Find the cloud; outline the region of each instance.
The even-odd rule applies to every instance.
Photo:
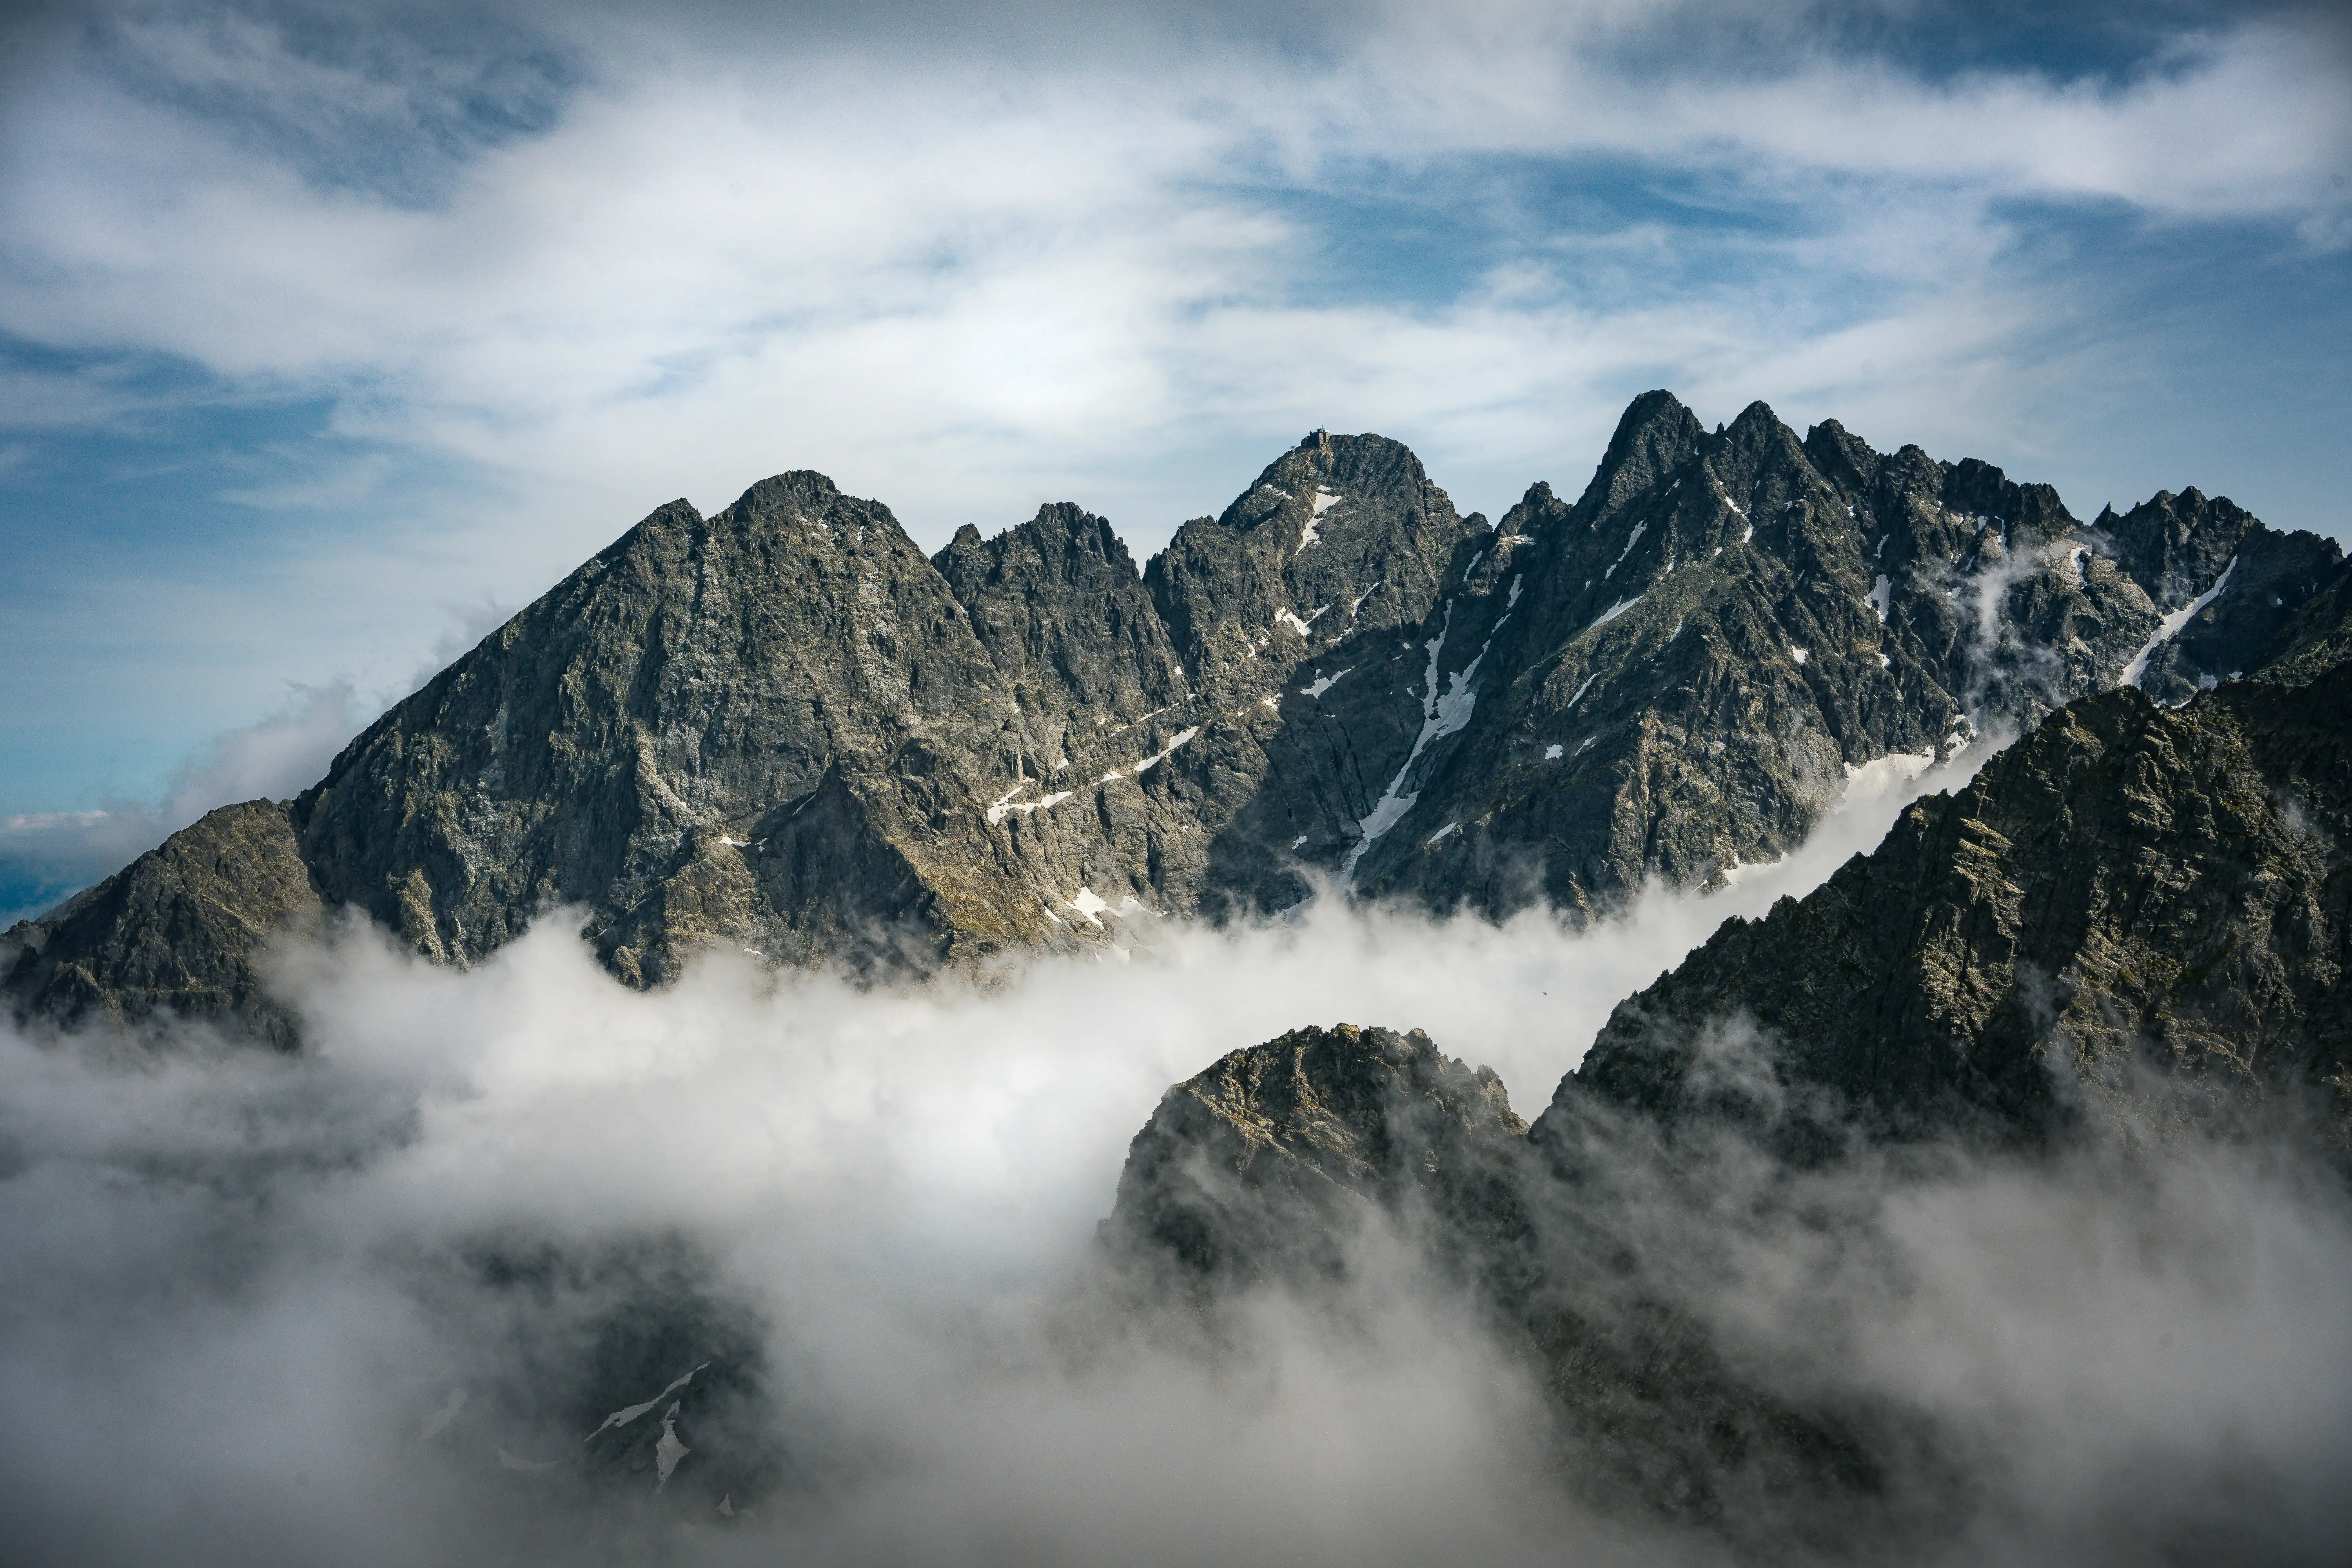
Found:
[[[0,527],[40,571],[0,649],[128,752],[159,723],[152,668],[226,667],[170,706],[224,729],[268,681],[359,668],[362,689],[392,684],[431,649],[434,608],[456,595],[521,603],[671,496],[715,510],[762,475],[805,465],[891,505],[927,546],[1071,499],[1111,518],[1139,555],[1229,497],[1307,428],[1377,429],[1412,443],[1461,505],[1496,514],[1538,478],[1573,490],[1632,394],[1667,384],[1718,419],[1761,395],[1799,424],[1833,415],[1876,441],[1989,458],[2095,504],[2196,481],[2286,522],[2337,527],[2333,447],[2291,419],[2252,419],[2222,371],[2315,389],[2340,268],[2320,247],[2341,226],[2351,97],[2306,15],[2196,13],[2055,66],[1993,47],[1938,7],[1582,5],[1035,8],[984,16],[935,5],[509,8],[482,20],[438,6],[380,5],[355,20],[294,6],[171,5],[93,10],[0,103],[0,435],[32,452],[0,479],[26,495]],[[158,646],[143,670],[85,630],[135,598]],[[163,453],[190,495],[119,501],[100,482]],[[2109,24],[2063,16],[2030,36],[2107,37]],[[2323,389],[2304,424],[2332,429]]]
[[[362,725],[353,710],[353,691],[346,682],[296,690],[281,711],[248,727],[220,736],[181,766],[163,808],[163,820],[175,828],[219,805],[259,798],[288,799],[323,776],[328,763]]]
[[[47,343],[161,349],[240,382],[331,390],[347,430],[497,463],[545,482],[666,495],[683,477],[714,504],[770,465],[779,434],[930,519],[951,494],[977,494],[1010,515],[1029,497],[997,496],[990,473],[1013,468],[1029,487],[1088,479],[1193,421],[1255,428],[1313,405],[1444,432],[1500,405],[1559,414],[1563,379],[1597,402],[1620,399],[1627,341],[1663,378],[1713,381],[1710,345],[1738,346],[1738,374],[1752,384],[1818,337],[1869,322],[1759,319],[1755,286],[1779,275],[1859,279],[1916,347],[1948,332],[1951,291],[2012,322],[2032,301],[1994,281],[1990,203],[2023,197],[2121,201],[2154,216],[2302,216],[2330,200],[2326,180],[2352,136],[2352,98],[2284,26],[2256,25],[2193,38],[2119,84],[1990,70],[1929,83],[1881,58],[1790,47],[1647,72],[1627,68],[1623,39],[1658,23],[1640,9],[1493,6],[1311,13],[1328,47],[1303,56],[1243,45],[1172,57],[1116,27],[1085,69],[1017,73],[909,47],[886,19],[870,47],[833,34],[750,33],[766,50],[734,58],[726,29],[581,24],[547,48],[581,62],[527,129],[477,142],[429,133],[488,65],[390,48],[373,75],[301,47],[304,36],[229,12],[124,24],[18,111],[0,321]],[[1475,191],[1493,159],[1632,159],[1602,185],[1702,170],[1738,209],[1803,202],[1803,227],[1724,237],[1685,206],[1671,249],[1740,253],[1745,287],[1673,290],[1600,313],[1496,271],[1461,298],[1381,303],[1305,293],[1322,237],[1265,197],[1429,170]],[[329,121],[293,139],[362,155],[387,120],[436,144],[441,195],[418,205],[305,171],[329,154],[257,147],[219,96],[268,102],[271,122]],[[1160,477],[1100,504],[1154,500],[1147,539],[1175,517]],[[1374,345],[1386,363],[1367,396],[1346,361]],[[1953,350],[1886,355],[1935,379]],[[1679,9],[1676,37],[1727,24],[1707,10]],[[1442,214],[1478,246],[1480,214]]]
[[[1711,900],[1654,894],[1590,933],[1315,909],[1299,924],[1222,932],[1162,925],[1117,958],[1043,960],[991,977],[875,990],[716,955],[667,992],[621,989],[554,918],[469,973],[424,964],[363,928],[282,952],[276,981],[305,1013],[313,1052],[297,1060],[205,1047],[125,1060],[95,1038],[37,1047],[0,1033],[0,1399],[26,1415],[0,1433],[0,1529],[27,1561],[386,1563],[552,1560],[1058,1562],[1723,1562],[1713,1537],[1589,1512],[1524,1366],[1463,1300],[1374,1244],[1339,1304],[1265,1297],[1230,1303],[1213,1321],[1129,1315],[1088,1287],[1088,1250],[1127,1147],[1166,1087],[1226,1051],[1309,1020],[1423,1024],[1448,1050],[1504,1065],[1528,1110],[1580,1052],[1606,1008],[1734,910],[1778,890],[1763,870]],[[2279,1539],[2339,1523],[2341,1332],[2352,1239],[2340,1203],[2295,1189],[2279,1171],[2192,1152],[2136,1181],[1948,1165],[1927,1183],[1885,1180],[1756,1210],[1753,1185],[1631,1165],[1621,1191],[1725,1344],[1783,1391],[1895,1401],[1958,1456],[1964,1504],[1954,1558],[2095,1561],[2151,1476],[2228,1531],[2255,1509]],[[583,1490],[571,1464],[606,1412],[658,1398],[718,1344],[758,1391],[746,1416],[676,1421],[687,1451],[667,1485],[625,1467]],[[1801,889],[1870,826],[1858,816],[1778,875]]]
[[[219,805],[260,798],[289,799],[322,777],[333,757],[362,726],[349,682],[295,689],[280,710],[244,728],[215,737],[178,764],[160,803],[121,803],[81,811],[15,814],[0,819],[0,927],[44,912],[71,893],[118,870],[146,850]]]

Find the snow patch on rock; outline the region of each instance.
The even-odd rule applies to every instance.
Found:
[[[1318,676],[1310,685],[1300,689],[1299,694],[1311,698],[1318,698],[1356,667],[1347,667],[1329,676]]]
[[[1607,608],[1588,626],[1588,630],[1594,629],[1616,618],[1640,600],[1644,595],[1637,594],[1632,597],[1619,600]]]
[[[1621,554],[1604,572],[1604,580],[1608,580],[1630,554],[1646,530],[1646,521],[1636,523]]]
[[[2225,589],[2233,574],[2238,558],[2233,555],[2211,587],[2183,608],[2162,616],[2158,630],[2134,658],[2122,675],[2119,684],[2125,687],[2137,687],[2143,679],[2147,662],[2154,653],[2180,631],[2189,622],[2210,605]]]

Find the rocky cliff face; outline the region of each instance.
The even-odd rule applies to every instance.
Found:
[[[1620,1179],[1639,1163],[1640,1142],[1611,1129],[1634,1157],[1565,1179],[1531,1142],[1493,1072],[1444,1057],[1425,1035],[1342,1026],[1304,1029],[1231,1054],[1170,1092],[1132,1143],[1112,1214],[1099,1230],[1107,1261],[1149,1301],[1187,1300],[1213,1310],[1225,1291],[1277,1286],[1313,1300],[1370,1278],[1393,1287],[1399,1258],[1474,1295],[1506,1343],[1524,1353],[1559,1419],[1565,1473],[1600,1504],[1638,1503],[1688,1519],[1757,1528],[1779,1548],[1804,1541],[1824,1515],[1838,1519],[1840,1552],[1868,1538],[1850,1504],[1882,1489],[1886,1472],[1915,1443],[1866,1409],[1816,1410],[1773,1398],[1741,1380],[1666,1284],[1643,1273],[1673,1249],[1644,1231],[1677,1200]]]
[[[792,473],[756,486],[727,511],[706,521],[679,502],[656,512],[360,736],[292,812],[321,897],[362,907],[427,954],[468,963],[511,938],[541,910],[572,902],[593,910],[587,931],[624,978],[663,979],[695,942],[726,939],[799,960],[909,942],[950,952],[1020,940],[1045,923],[1017,862],[999,863],[986,826],[963,806],[1013,763],[1012,712],[999,673],[941,579],[882,506],[843,496],[818,475]]]
[[[1977,1509],[1962,1453],[1929,1414],[1836,1382],[1784,1379],[1724,1333],[1725,1255],[1772,1245],[1868,1253],[1868,1204],[1964,1150],[2017,1158],[2121,1145],[2147,1152],[2183,1134],[2288,1138],[2352,1169],[2352,1021],[2341,988],[2352,942],[2352,663],[2323,620],[2336,584],[2273,637],[2252,674],[2168,708],[2134,687],[2084,697],[2054,711],[1959,792],[1915,804],[1880,847],[1758,921],[1730,921],[1676,970],[1621,1006],[1524,1135],[1491,1075],[1448,1061],[1426,1037],[1354,1028],[1301,1031],[1232,1055],[1172,1091],[1134,1142],[1103,1237],[1116,1260],[1171,1270],[1200,1284],[1274,1278],[1308,1290],[1379,1255],[1360,1239],[1380,1222],[1474,1296],[1549,1390],[1571,1474],[1600,1496],[1708,1522],[1769,1556],[1801,1543],[1836,1555],[1901,1560],[1923,1540],[1950,1538]]]
[[[286,807],[274,803],[256,802],[219,808],[104,882],[84,891],[39,921],[25,922],[8,933],[16,952],[0,947],[8,988],[25,1007],[34,1006],[68,1026],[100,1019],[136,1026],[166,1013],[224,1023],[282,1047],[294,1044],[294,1022],[266,995],[253,963],[268,937],[321,912]]]
[[[1564,1120],[1586,1095],[1667,1121],[1725,1117],[1770,1129],[1785,1146],[1825,1152],[1859,1128],[1902,1138],[1973,1131],[2001,1140],[2043,1141],[2072,1122],[2119,1110],[2148,1122],[2229,1118],[2265,1100],[2307,1103],[2340,1147],[2352,1152],[2352,1024],[2340,986],[2352,945],[2352,664],[2339,664],[2304,684],[2235,681],[2168,710],[2132,689],[2087,699],[2060,710],[1958,793],[1914,804],[1875,854],[1854,859],[1804,900],[1785,900],[1759,921],[1729,921],[1678,969],[1622,1005],[1554,1106]]]
[[[2308,535],[2279,536],[2215,505],[2178,519],[2184,540],[2224,533],[2212,548],[2125,551],[2115,536],[2074,522],[2047,487],[2018,486],[1985,464],[1936,464],[1915,447],[1884,458],[1832,423],[1800,440],[1759,404],[1712,437],[1670,397],[1652,394],[1630,408],[1594,481],[1572,507],[1539,486],[1504,519],[1489,551],[1466,575],[1423,686],[1427,745],[1355,825],[1329,824],[1330,847],[1361,889],[1504,911],[1538,896],[1564,908],[1592,909],[1648,876],[1704,885],[1740,860],[1785,852],[1807,831],[1853,766],[1888,753],[1948,751],[1969,737],[2027,723],[2051,707],[2141,673],[2172,599],[2220,584],[2237,551],[2331,564],[2336,547]],[[2262,595],[2298,604],[2311,587],[2265,570]]]
[[[2130,683],[2169,703],[2179,704],[2194,692],[2239,677],[2276,656],[2273,646],[2298,608],[2341,574],[2343,557],[2334,543],[2306,533],[2277,534],[2224,499],[2208,499],[2193,489],[2178,497],[2165,491],[2125,515],[2104,512],[2095,526],[2107,532],[2137,579],[2146,584],[2163,617],[2158,637],[2130,669]]]
[[[1426,1035],[1341,1025],[1328,1030],[1310,1026],[1228,1056],[1169,1092],[1132,1144],[1105,1239],[1127,1256],[1165,1254],[1193,1273],[1233,1280],[1321,1278],[1341,1270],[1343,1243],[1374,1215],[1436,1225],[1446,1235],[1512,1225],[1512,1145],[1526,1133],[1494,1072],[1444,1057]]]
[[[1885,458],[1832,423],[1800,439],[1759,404],[1713,435],[1668,394],[1637,399],[1574,505],[1539,484],[1496,526],[1460,514],[1401,445],[1318,432],[1276,461],[1220,517],[1189,521],[1140,574],[1105,521],[1062,505],[990,540],[969,527],[927,561],[884,507],[803,472],[766,480],[711,519],[678,501],[657,511],[367,730],[315,787],[282,810],[297,858],[216,893],[218,919],[181,924],[174,963],[223,984],[183,986],[131,958],[147,907],[113,886],[12,934],[7,985],[19,1013],[237,1011],[255,939],[321,906],[356,906],[433,958],[471,963],[553,907],[577,906],[604,962],[631,984],[659,984],[701,945],[737,945],[776,962],[915,966],[1108,941],[1139,910],[1217,917],[1286,908],[1323,886],[1502,913],[1534,901],[1590,912],[1654,878],[1696,885],[1797,843],[1857,764],[1899,751],[1928,755],[2127,679],[2171,700],[2237,668],[2339,570],[2336,548],[2189,492],[2084,527],[2046,489],[1908,449]]]

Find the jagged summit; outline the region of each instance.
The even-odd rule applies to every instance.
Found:
[[[2044,488],[1906,447],[1885,457],[1830,421],[1799,437],[1759,403],[1713,434],[1667,392],[1634,399],[1575,503],[1538,482],[1497,524],[1460,513],[1406,447],[1380,436],[1310,432],[1215,516],[1187,521],[1140,572],[1108,521],[1063,502],[990,538],[969,527],[927,559],[887,509],[805,469],[765,479],[711,518],[679,500],[660,508],[369,728],[298,801],[254,805],[237,838],[269,862],[171,943],[191,984],[129,958],[133,904],[107,893],[16,929],[7,985],[20,1012],[248,1012],[252,946],[312,908],[353,905],[436,960],[474,963],[557,905],[590,910],[585,931],[616,974],[656,984],[707,943],[744,947],[773,962],[914,966],[1112,940],[1140,911],[1214,918],[1292,906],[1321,881],[1441,908],[1601,910],[1653,877],[1696,886],[1797,843],[1855,766],[1896,752],[1927,758],[2129,677],[2167,701],[2231,674],[2341,570],[2336,549],[2188,491],[2084,527]],[[177,886],[150,857],[122,875]]]
[[[2352,574],[2341,572],[2239,680],[2171,705],[2126,687],[2068,702],[1957,792],[1915,802],[1883,845],[1759,920],[1729,920],[1667,976],[1622,1003],[1532,1126],[1511,1115],[1501,1084],[1419,1032],[1311,1027],[1232,1052],[1169,1091],[1132,1142],[1099,1241],[1121,1279],[1210,1299],[1219,1283],[1276,1279],[1307,1300],[1352,1275],[1392,1279],[1402,1256],[1455,1285],[1534,1362],[1578,1482],[1604,1505],[1682,1517],[1730,1534],[1736,1558],[1776,1559],[1811,1533],[1830,1557],[1931,1561],[1998,1497],[1969,1484],[1969,1447],[1924,1411],[1795,1378],[1759,1346],[1729,1257],[1794,1269],[1839,1343],[1843,1270],[1908,1298],[1918,1277],[1889,1270],[1872,1208],[1909,1230],[1985,1155],[2013,1213],[2021,1175],[2040,1178],[2069,1214],[2110,1182],[2160,1184],[2175,1144],[2340,1175],[2352,1167],[2352,1015],[2341,994],[2352,925],[2352,654],[2343,632]],[[2127,1243],[2170,1258],[2160,1228],[2135,1222]]]
[[[1356,634],[1419,625],[1430,613],[1456,548],[1485,527],[1483,519],[1463,519],[1408,448],[1383,437],[1317,434],[1274,462],[1215,519],[1187,521],[1144,571],[1153,601],[1195,681],[1213,695],[1254,700],[1265,692],[1269,672],[1294,667],[1310,653]]]
[[[1695,452],[1706,433],[1697,418],[1668,391],[1655,390],[1638,396],[1623,413],[1592,479],[1577,505],[1580,510],[1596,511],[1620,504],[1680,467]],[[1549,500],[1551,487],[1541,487]]]
[[[1590,1097],[1669,1122],[1725,1114],[1766,1126],[1792,1149],[1832,1147],[1856,1127],[1903,1138],[1965,1132],[2030,1142],[2115,1110],[2149,1122],[2221,1120],[2250,1106],[2314,1097],[2339,1155],[2352,1151],[2352,1027],[2338,994],[2347,939],[2347,839],[2352,828],[2352,663],[2337,662],[2306,680],[2236,682],[2171,709],[2128,687],[2071,703],[1956,793],[1914,804],[1874,855],[1856,858],[1804,900],[1785,900],[1759,921],[1729,921],[1670,975],[1622,1004],[1548,1116],[1566,1120]],[[1749,1071],[1710,1071],[1708,1034],[1727,1028],[1753,1034]]]
[[[967,524],[932,560],[1001,674],[1012,680],[1020,712],[1035,721],[1066,724],[1098,713],[1126,723],[1191,699],[1189,677],[1168,637],[1128,549],[1108,521],[1067,502],[1044,505],[1034,519],[985,542]],[[1037,755],[1057,758],[1067,747],[1040,731],[1030,737]]]

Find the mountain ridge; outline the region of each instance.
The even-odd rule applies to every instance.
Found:
[[[1168,1091],[1132,1142],[1099,1237],[1105,1262],[1147,1302],[1271,1283],[1345,1313],[1349,1285],[1394,1278],[1399,1256],[1468,1298],[1546,1393],[1565,1477],[1604,1508],[1680,1518],[1727,1534],[1738,1554],[1777,1559],[1795,1542],[1840,1558],[1916,1562],[1995,1507],[1967,1479],[1984,1458],[1937,1424],[1933,1400],[1788,1376],[1746,1344],[1727,1255],[1859,1258],[1873,1289],[1914,1288],[1882,1276],[1885,1225],[1916,1225],[1916,1201],[1962,1176],[2042,1180],[2061,1207],[2159,1182],[2174,1156],[2209,1153],[2293,1170],[2339,1203],[2352,1176],[2352,1030],[2341,989],[2352,956],[2352,668],[2345,573],[2271,639],[2260,668],[2169,704],[2126,686],[2062,706],[1958,789],[1912,803],[1883,843],[1756,920],[1734,919],[1613,1013],[1531,1124],[1511,1115],[1501,1081],[1414,1032],[1349,1024],[1301,1029],[1231,1052]],[[2199,1539],[2195,1508],[2140,1526],[2150,1538]],[[2163,1247],[2137,1230],[2124,1246]]]
[[[247,1016],[254,944],[319,907],[353,906],[428,958],[473,963],[559,904],[588,909],[583,933],[624,981],[662,984],[703,945],[736,944],[774,962],[892,971],[1112,942],[1136,910],[1213,919],[1280,910],[1323,887],[1499,915],[1538,901],[1587,919],[1654,878],[1696,888],[1799,842],[1857,764],[1902,751],[1930,758],[2132,674],[2168,692],[2194,691],[2322,590],[2341,552],[2189,490],[2080,525],[2049,489],[1906,448],[1884,457],[1832,422],[1796,437],[1759,402],[1711,436],[1670,393],[1635,398],[1574,504],[1538,483],[1496,523],[1462,515],[1401,443],[1317,431],[1276,459],[1218,516],[1190,521],[1139,571],[1108,521],[1064,502],[989,539],[969,526],[927,558],[886,508],[802,469],[762,480],[709,519],[680,500],[658,509],[364,731],[268,833],[269,868],[186,929],[185,970],[226,980],[177,988],[127,960],[126,904],[81,900],[10,931],[5,983],[20,1016]],[[80,953],[68,984],[46,951]]]

